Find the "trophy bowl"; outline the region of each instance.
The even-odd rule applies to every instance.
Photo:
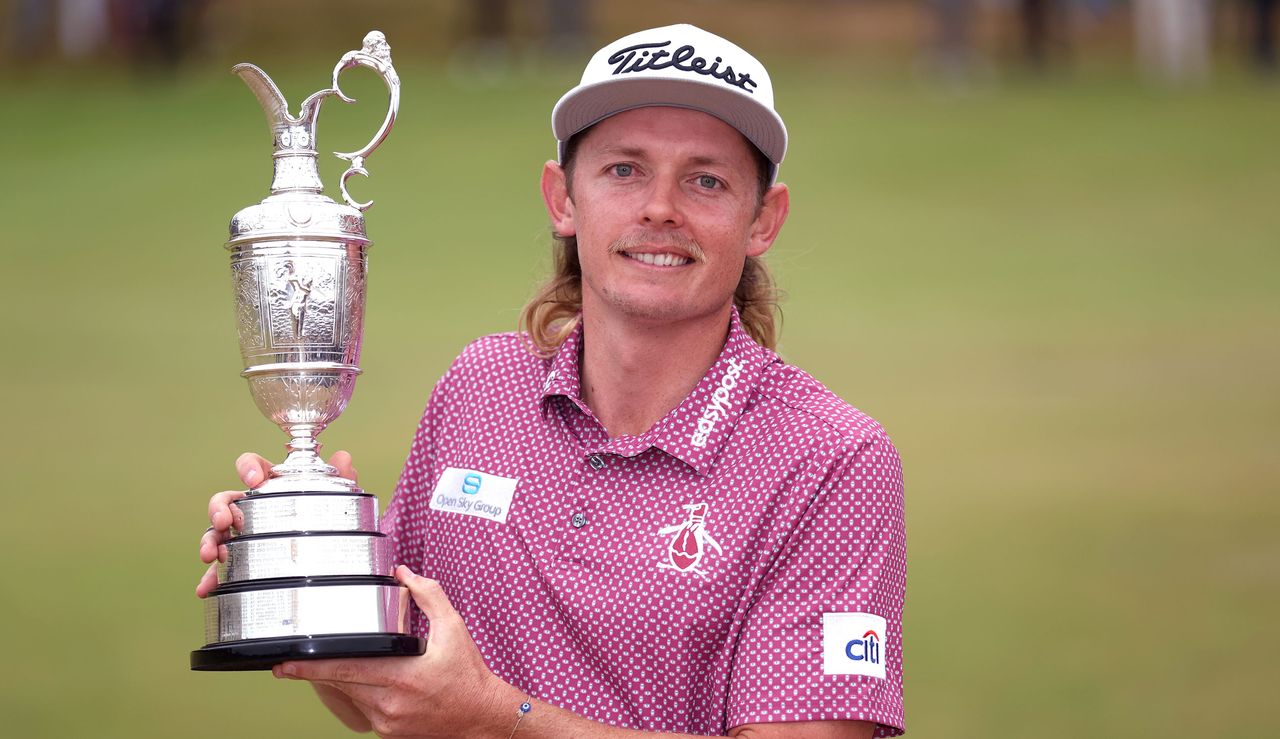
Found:
[[[317,434],[344,410],[354,388],[355,378],[360,370],[352,366],[330,366],[316,362],[315,366],[280,365],[255,367],[245,372],[254,401],[261,412],[278,425],[287,430],[297,427],[313,427]]]

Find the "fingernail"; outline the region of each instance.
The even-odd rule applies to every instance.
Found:
[[[286,676],[291,677],[296,676],[297,672],[297,668],[292,664],[286,663],[280,667],[282,673]]]
[[[245,481],[248,486],[252,487],[257,483],[260,473],[256,468],[248,471],[245,476]]]

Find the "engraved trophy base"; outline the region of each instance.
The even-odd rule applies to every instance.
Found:
[[[399,656],[418,656],[425,652],[426,644],[424,639],[404,634],[384,633],[380,634],[340,634],[309,637],[295,637],[275,639],[260,639],[220,644],[192,651],[190,657],[191,669],[197,671],[240,671],[267,670],[285,661],[312,659]]]
[[[252,491],[238,502],[244,520],[226,542],[227,558],[217,566],[219,584],[205,599],[205,646],[190,653],[190,669],[201,671],[265,670],[288,660],[421,655],[425,652],[425,640],[409,633],[408,616],[412,601],[409,591],[391,576],[393,555],[388,538],[377,530],[378,505],[375,497],[359,489],[354,482],[334,476],[319,483],[312,475],[285,475],[269,479],[270,493]]]
[[[231,671],[264,670],[289,660],[422,655],[426,648],[426,640],[407,633],[407,608],[411,599],[407,589],[390,576],[329,576],[318,577],[272,578],[236,583],[225,583],[214,589],[206,599],[207,645],[190,653],[190,669],[200,671]]]

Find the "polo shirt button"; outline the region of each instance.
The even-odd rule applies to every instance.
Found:
[[[600,455],[594,454],[588,458],[588,464],[595,470],[601,470],[605,465],[604,459]]]
[[[587,518],[585,514],[581,512],[574,513],[571,519],[571,525],[575,528],[583,528],[587,523]]]

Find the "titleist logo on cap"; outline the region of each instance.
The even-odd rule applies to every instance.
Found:
[[[738,73],[729,64],[721,68],[722,57],[716,56],[710,64],[704,57],[698,56],[694,45],[683,45],[672,52],[665,49],[674,42],[668,41],[638,44],[617,51],[608,57],[607,63],[615,66],[613,75],[671,68],[713,77],[754,95],[753,89],[758,86],[748,73]]]

